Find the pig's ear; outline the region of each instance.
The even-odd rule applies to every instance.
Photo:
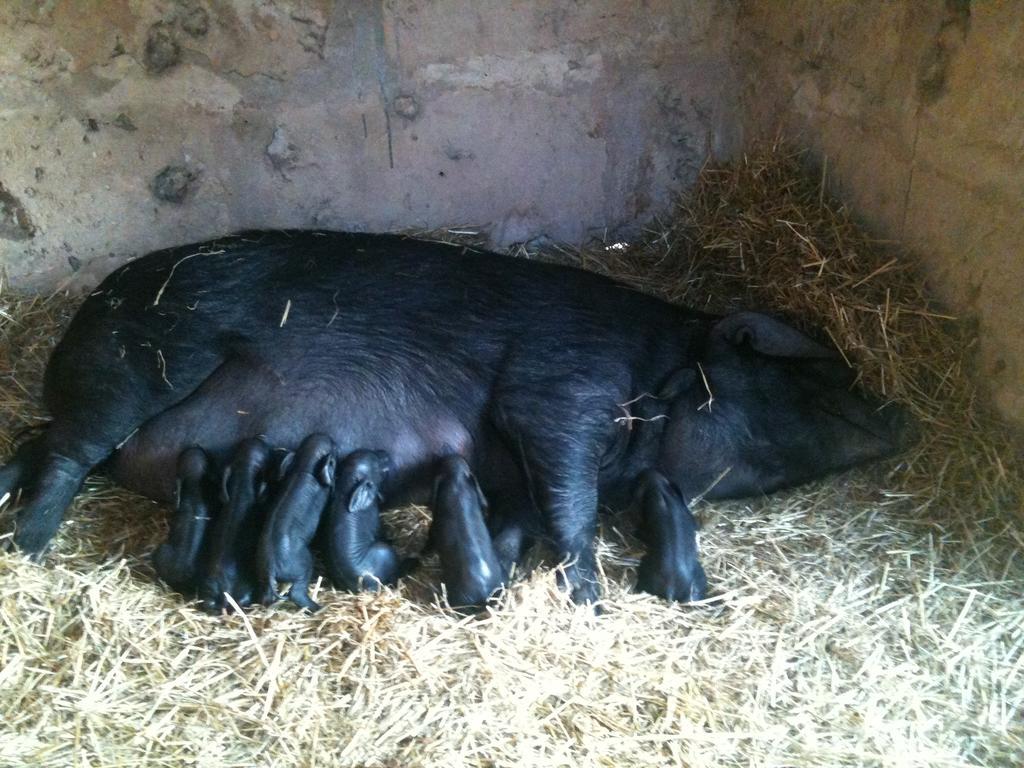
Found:
[[[437,500],[443,476],[440,472],[434,476],[431,493],[431,499],[429,505],[432,512],[437,508]]]
[[[229,483],[232,471],[230,466],[226,466],[222,474],[221,479],[220,494],[222,503],[226,504],[230,502]]]
[[[287,451],[282,456],[276,470],[276,481],[281,482],[290,470],[295,459],[295,453],[291,451]]]
[[[630,506],[639,511],[640,520],[642,525],[643,515],[642,505],[648,489],[648,484],[645,477],[641,476],[631,489],[630,500]]]
[[[329,454],[320,461],[315,474],[318,481],[325,487],[332,487],[334,482],[334,478],[336,458],[333,454]]]
[[[688,389],[695,383],[697,376],[697,372],[692,368],[686,367],[679,370],[670,375],[657,394],[657,398],[661,400],[671,400],[676,398],[684,391]]]
[[[355,512],[359,510],[364,509],[372,504],[376,501],[378,494],[378,490],[376,484],[370,480],[363,480],[352,492],[349,498],[348,507],[349,512]]]
[[[488,502],[474,473],[473,480],[475,489],[480,506],[482,511],[486,512],[488,508]]]
[[[796,329],[765,314],[744,311],[728,315],[716,322],[711,331],[711,341],[713,346],[729,345],[735,347],[747,344],[754,350],[762,354],[775,357],[835,359],[838,355],[834,350],[820,344]]]
[[[659,477],[659,473],[655,469],[648,468],[640,473],[633,485],[632,494],[632,503],[639,507],[648,493],[655,487]],[[641,519],[643,516],[643,510],[641,510]]]

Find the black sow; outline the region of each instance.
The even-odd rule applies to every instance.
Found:
[[[854,376],[836,353],[770,316],[746,312],[719,317],[672,305],[590,272],[395,236],[310,232],[249,233],[149,254],[115,271],[85,301],[47,365],[44,394],[54,420],[43,435],[20,449],[0,474],[0,493],[24,488],[14,541],[30,554],[43,551],[88,472],[105,460],[119,483],[162,501],[173,499],[177,454],[190,445],[202,445],[218,463],[243,439],[261,434],[269,444],[294,450],[306,435],[322,431],[335,442],[338,456],[359,449],[386,451],[393,461],[382,494],[389,504],[428,500],[435,461],[451,454],[465,457],[489,501],[494,546],[507,562],[533,535],[544,534],[565,562],[574,600],[597,599],[593,546],[599,498],[614,506],[627,503],[640,472],[653,468],[672,481],[687,500],[720,479],[709,499],[764,493],[891,453],[898,447],[896,419],[850,389]]]

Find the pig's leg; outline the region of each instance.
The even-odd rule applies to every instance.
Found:
[[[411,558],[402,561],[392,546],[386,542],[378,541],[372,545],[364,560],[363,567],[362,588],[368,591],[378,591],[381,585],[391,586],[415,564],[415,560]]]
[[[297,578],[292,582],[288,594],[289,599],[299,607],[313,613],[319,611],[322,607],[308,595],[309,585],[313,571],[313,558],[307,546],[300,551],[296,552],[294,558]]]
[[[17,546],[31,555],[38,555],[53,536],[62,518],[64,510],[80,487],[85,475],[73,461],[65,460],[47,450],[47,433],[43,433],[19,446],[10,460],[0,470],[0,497],[24,491],[15,526],[14,541]]]
[[[39,556],[53,537],[63,519],[64,512],[78,492],[92,466],[100,461],[101,457],[95,462],[83,462],[48,451],[39,464],[38,478],[23,498],[23,506],[17,513],[14,536],[14,545],[31,556]]]
[[[534,542],[536,534],[537,515],[528,498],[499,498],[489,493],[489,498],[493,499],[488,520],[488,527],[491,533],[495,551],[504,574],[508,576],[512,573],[513,567],[518,565]],[[524,488],[523,495],[528,496]]]
[[[565,420],[578,430],[567,436],[561,429],[548,431],[521,420],[521,427],[512,426],[508,438],[510,443],[517,446],[532,503],[539,509],[541,518],[559,558],[565,565],[565,577],[573,601],[578,604],[597,602],[600,596],[596,575],[594,544],[597,526],[598,502],[597,482],[602,447],[596,430],[588,440],[587,419],[583,415],[573,421],[571,416]],[[516,533],[505,534],[511,541],[504,544],[515,545]],[[540,409],[532,408],[529,413],[536,414]]]
[[[598,478],[601,460],[615,436],[616,398],[609,391],[622,388],[598,386],[594,382],[606,375],[588,371],[553,381],[526,362],[513,361],[505,375],[509,381],[516,381],[518,386],[495,393],[495,423],[509,452],[519,465],[533,504],[537,509],[557,554],[565,565],[565,578],[573,601],[578,604],[595,602],[600,598],[594,549],[598,515]]]
[[[0,468],[0,498],[16,495],[18,491],[31,484],[39,468],[39,463],[45,451],[44,435],[39,435],[26,441],[19,445],[12,456],[4,466]]]
[[[592,475],[584,472],[575,476],[561,474],[572,470],[538,466],[533,470],[538,476],[536,490],[540,504],[547,514],[546,522],[557,554],[564,565],[565,579],[573,602],[577,604],[596,603],[600,597],[594,547],[597,525],[598,499],[596,470]]]
[[[34,467],[26,463],[27,472],[19,479],[25,486],[15,524],[14,544],[32,557],[41,554],[56,532],[68,507],[91,469],[106,459],[131,429],[121,435],[124,427],[120,418],[110,417],[102,411],[78,411],[66,417],[57,416],[40,439],[29,451],[35,463]],[[117,407],[112,403],[108,409]]]
[[[63,356],[53,355],[46,374],[46,393],[54,418],[40,440],[33,478],[19,477],[20,482],[27,485],[16,520],[14,543],[29,555],[40,555],[58,529],[65,511],[91,470],[109,457],[148,420],[187,397],[217,365],[216,361],[207,359],[208,367],[196,363],[187,368],[189,377],[182,377],[173,389],[160,382],[153,385],[135,368],[112,369],[101,376],[83,376],[81,372],[93,366],[94,360],[85,360],[72,365],[74,355],[67,351]],[[10,474],[25,474],[15,468]],[[79,356],[90,354],[84,347]]]

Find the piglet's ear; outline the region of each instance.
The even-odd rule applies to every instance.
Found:
[[[439,472],[433,479],[431,494],[431,500],[429,506],[431,510],[437,509],[437,501],[444,475]]]
[[[348,505],[349,512],[355,512],[359,510],[364,509],[372,504],[376,501],[378,494],[378,490],[375,483],[369,480],[364,480],[354,489],[349,498]]]
[[[473,481],[478,500],[482,511],[486,512],[488,508],[488,502],[475,475],[473,475]]]
[[[725,344],[733,346],[739,346],[746,343],[754,350],[764,355],[776,357],[833,359],[838,356],[835,351],[820,344],[796,329],[767,315],[754,312],[737,312],[721,319],[711,329],[711,341],[713,346]]]
[[[231,475],[231,469],[229,465],[224,470],[221,476],[221,499],[222,503],[226,504],[230,502],[229,483]]]
[[[392,462],[390,454],[385,451],[377,450],[379,451],[373,451],[379,463],[380,473],[386,475],[392,470]]]
[[[282,481],[290,470],[295,460],[295,452],[288,451],[282,455],[276,469],[276,481]]]
[[[328,487],[332,487],[334,482],[334,476],[336,460],[334,454],[329,454],[320,461],[316,471],[316,476],[321,485]]]

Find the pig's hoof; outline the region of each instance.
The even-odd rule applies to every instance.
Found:
[[[298,590],[294,589],[287,594],[290,601],[300,608],[305,610],[312,614],[316,613],[322,609],[322,605],[313,600],[304,589]]]
[[[223,613],[224,603],[212,598],[204,598],[199,601],[199,606],[202,611],[210,615],[219,615]]]
[[[37,562],[41,559],[51,540],[52,534],[46,530],[40,530],[30,525],[18,525],[13,537],[13,545],[32,561]]]
[[[596,605],[601,598],[601,591],[596,579],[593,575],[587,576],[581,570],[569,565],[556,571],[557,582],[560,589],[568,591],[572,602],[577,605]]]
[[[401,560],[394,578],[386,582],[390,585],[396,582],[400,578],[404,577],[409,574],[419,566],[420,562],[420,558],[416,557],[407,557]]]
[[[584,580],[572,586],[570,597],[573,603],[577,605],[591,605],[595,607],[595,611],[600,612],[597,608],[598,603],[601,599],[601,595],[599,587],[596,582],[588,581]]]

